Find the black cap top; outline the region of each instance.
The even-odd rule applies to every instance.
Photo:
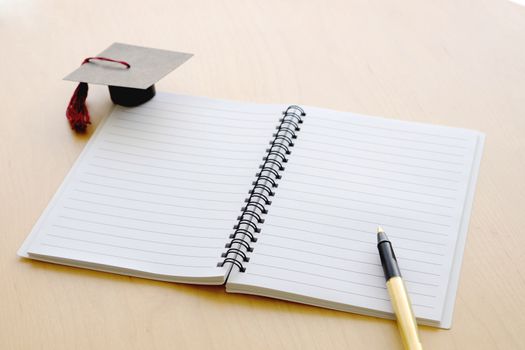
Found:
[[[125,62],[129,64],[129,69],[113,62],[93,61],[88,64],[82,64],[74,71],[65,77],[64,80],[128,88],[143,89],[147,89],[176,68],[181,65],[194,55],[193,54],[144,47],[120,43],[114,43],[106,49],[98,54],[97,57],[104,57],[112,60]]]

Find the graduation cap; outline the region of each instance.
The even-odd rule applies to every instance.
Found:
[[[115,43],[96,56],[85,58],[80,67],[65,77],[64,80],[80,82],[75,91],[66,110],[66,115],[72,128],[78,132],[84,132],[90,121],[89,113],[85,104],[88,92],[88,83],[103,85],[108,85],[111,99],[116,104],[130,107],[139,105],[149,100],[155,96],[155,83],[194,55],[191,54],[143,47],[119,43]]]

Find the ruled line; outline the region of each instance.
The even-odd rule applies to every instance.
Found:
[[[400,153],[393,153],[382,151],[371,150],[366,148],[362,148],[353,146],[349,146],[348,144],[344,144],[344,149],[350,149],[365,152],[383,155],[396,157],[417,160],[431,162],[445,164],[459,165],[463,165],[463,162],[456,162],[450,161],[440,160],[429,158],[418,157]],[[316,151],[316,149],[309,148],[301,146],[301,148],[305,150],[311,150]],[[325,150],[322,152],[331,153],[336,153],[329,150]]]
[[[345,239],[349,239],[345,236],[340,236],[325,232],[321,233],[314,231],[304,229],[300,229],[296,227],[292,227],[284,225],[280,225],[265,223],[263,227],[272,227],[286,229],[294,231],[304,232],[313,234],[321,236],[328,236],[336,238]],[[425,243],[432,245],[443,246],[447,246],[440,242],[436,242],[407,238],[399,236],[389,233],[389,237],[394,237],[394,238]],[[349,232],[353,231],[360,232],[367,234],[370,234],[370,231],[356,229],[354,228],[348,228]],[[353,241],[370,244],[376,245],[377,244],[368,241],[352,238]],[[431,253],[438,255],[443,255],[445,254]],[[413,250],[408,248],[400,248],[402,249]]]
[[[256,273],[250,272],[250,275],[277,280],[299,284],[322,289],[334,291],[341,293],[347,294],[354,295],[367,298],[380,300],[389,302],[389,299],[376,297],[374,296],[357,293],[339,289],[321,286],[316,285],[314,284],[297,281],[288,279],[273,277],[275,276],[270,276],[258,273]]]
[[[95,195],[110,198],[122,199],[128,201],[135,201],[135,202],[151,204],[168,206],[172,207],[188,209],[196,210],[211,211],[218,212],[231,213],[233,210],[214,208],[206,208],[194,206],[178,205],[175,204],[156,201],[152,201],[121,196],[110,195],[105,193],[101,193],[83,190],[81,190],[74,188],[73,191]]]
[[[145,242],[150,243],[166,245],[172,246],[189,248],[206,249],[212,249],[217,250],[222,248],[222,246],[214,246],[196,245],[180,244],[166,241],[162,241],[145,239],[138,238],[121,235],[113,234],[105,232],[95,231],[60,225],[55,224],[51,226],[54,227],[71,230],[75,232],[79,231],[99,235],[106,237],[108,236],[141,242]]]
[[[367,141],[369,140],[350,138],[346,137],[345,139],[348,141],[355,142],[361,144],[368,144],[373,145],[384,146],[390,148],[395,148],[425,152],[438,154],[456,157],[462,157],[466,156],[462,153],[454,153],[438,151],[434,150],[403,146],[397,144],[387,143],[379,143],[375,137],[373,142]],[[339,144],[322,141],[316,140],[304,139],[300,142],[305,143],[309,143],[317,145],[324,145],[338,148],[342,146]],[[385,138],[388,139],[388,137]]]
[[[338,191],[352,192],[356,193],[365,194],[382,198],[386,198],[395,199],[400,201],[417,203],[422,204],[426,204],[438,207],[447,208],[453,208],[452,206],[448,206],[439,204],[435,204],[431,202],[418,201],[418,200],[399,197],[391,196],[386,195],[381,193],[381,194],[371,192],[361,191],[352,190],[347,188],[342,188],[333,186],[323,185],[316,183],[300,181],[291,180],[287,178],[286,181],[290,183],[293,183],[301,185],[305,185],[313,187],[320,187],[325,188],[334,189]],[[293,190],[290,191],[306,193],[315,194],[317,193],[303,191]],[[321,194],[316,194],[321,196],[330,197],[330,195]],[[333,197],[336,198],[341,198],[346,199],[343,197]],[[453,198],[445,198],[443,199],[455,199]],[[441,197],[439,196],[433,196],[436,197]],[[368,185],[373,186],[374,185]]]
[[[216,227],[189,225],[178,224],[167,222],[156,220],[139,219],[139,218],[120,215],[111,214],[100,212],[95,211],[76,208],[73,207],[63,206],[63,208],[83,213],[87,213],[105,216],[113,217],[130,220],[150,223],[167,225],[171,226],[184,227],[188,228],[197,229],[210,230],[217,231],[217,227]]]
[[[373,167],[363,164],[359,164],[347,162],[342,162],[328,161],[333,164],[338,164],[338,166],[344,165],[348,165],[352,167],[356,167],[360,169],[365,169],[376,170],[384,172],[389,174],[391,173],[396,174],[407,175],[419,178],[423,178],[443,181],[455,183],[460,183],[460,180],[453,180],[449,178],[440,177],[434,176],[429,176],[421,174],[413,173],[408,173],[401,171]],[[328,168],[309,164],[307,168],[312,168],[327,171],[337,172],[344,173],[348,172],[341,170],[341,168],[337,169]],[[320,161],[325,161],[325,159],[317,158],[313,160]],[[305,164],[298,163],[297,165],[300,167],[305,167]],[[297,157],[301,158],[301,154]],[[349,171],[348,174],[353,175]]]
[[[442,190],[457,192],[456,188],[445,187],[441,186],[431,185],[396,179],[389,177],[375,176],[368,174],[358,173],[356,172],[344,171],[345,174],[352,175],[369,178],[377,179],[391,182],[400,183],[418,186],[429,188],[434,188]],[[288,174],[293,174],[329,180],[343,182],[349,182],[345,179],[342,179],[338,177],[331,177],[314,174],[299,171],[295,171],[291,170],[292,171],[288,171]],[[342,172],[339,169],[338,172]],[[339,165],[343,163],[339,163]]]
[[[424,192],[415,191],[411,191],[403,189],[398,189],[394,187],[375,185],[377,184],[368,184],[363,182],[346,180],[343,182],[359,185],[377,188],[382,188],[386,190],[416,194],[422,196],[434,197],[452,200],[456,200],[456,197],[441,196],[436,194]],[[316,183],[297,181],[292,181],[295,183],[301,183],[305,185],[329,188],[336,190],[344,190],[347,188],[338,187],[336,186],[324,185]]]
[[[121,142],[110,140],[102,140],[102,142],[113,144],[122,145],[128,147],[138,148],[150,151],[166,153],[175,154],[186,156],[218,160],[230,160],[238,162],[241,161],[253,161],[253,158],[245,158],[223,157],[214,155],[212,156],[199,154],[190,152],[186,152],[176,151],[165,149],[160,149],[142,146],[134,145],[129,143]]]
[[[220,124],[204,122],[198,122],[194,120],[188,121],[190,120],[185,120],[166,117],[159,116],[150,114],[139,113],[131,111],[121,111],[121,114],[137,115],[141,117],[146,117],[149,119],[153,118],[154,119],[159,119],[172,121],[189,124],[211,126],[215,127],[239,129],[244,130],[255,130],[260,131],[264,129],[260,127],[248,127],[236,125],[232,125]],[[214,120],[222,120],[222,117],[218,117]],[[124,118],[124,120],[130,120],[125,118]],[[269,128],[264,128],[267,130]]]
[[[353,122],[346,120],[343,122],[337,119],[333,119],[329,117],[327,119],[326,115],[322,115],[323,122],[323,126],[325,120],[342,125],[351,125],[364,128],[373,129],[378,129],[397,132],[402,133],[419,135],[430,136],[445,139],[449,139],[467,142],[469,140],[462,137],[430,133],[418,131],[407,130],[395,128],[386,127],[378,125],[370,125]],[[340,130],[340,128],[335,128],[325,127],[334,130]],[[318,119],[313,118],[311,119],[321,121],[320,117],[316,118]],[[379,134],[374,136],[380,136]],[[387,119],[384,120],[387,121]]]
[[[295,251],[303,253],[316,255],[330,258],[338,260],[348,261],[372,266],[381,267],[381,265],[377,263],[363,261],[346,257],[340,257],[313,251],[309,250],[305,250],[291,247],[271,244],[264,242],[257,242],[257,246],[265,246],[282,249]],[[258,250],[256,254],[260,254]],[[279,256],[273,256],[276,257],[281,257]]]
[[[306,264],[310,265],[314,264],[319,266],[336,270],[344,271],[353,273],[381,278],[382,281],[384,281],[384,274],[375,274],[356,269],[356,270],[328,265],[318,263],[314,263],[310,260],[305,260],[294,258],[287,256],[282,256],[263,253],[258,250],[255,254],[254,259],[258,256],[262,256],[287,260]],[[250,261],[250,265],[253,263]],[[358,262],[357,260],[353,262]]]
[[[345,257],[345,258],[321,253],[312,251],[295,248],[276,245],[262,242],[256,243],[260,246],[267,246],[277,248],[294,251],[303,253],[316,255],[326,257],[333,259],[353,262],[372,266],[381,267],[381,264],[369,262],[364,261]],[[438,274],[426,271],[422,271],[410,269],[403,268],[402,270],[415,272],[420,273],[425,275],[440,276],[440,274]],[[273,256],[278,258],[282,256],[280,256]],[[258,252],[257,252],[257,254],[263,254]]]
[[[334,280],[350,284],[360,285],[362,286],[374,288],[386,291],[385,285],[376,285],[367,283],[359,282],[338,278],[332,276],[328,277],[323,275],[287,268],[288,267],[270,265],[266,264],[258,263],[250,263],[250,265],[260,266],[265,267],[274,268],[278,270],[282,270],[318,277],[331,280],[332,281]],[[435,298],[437,296],[418,292],[410,291],[410,295],[418,295],[431,298]],[[313,265],[318,265],[317,263]]]
[[[122,134],[117,133],[113,132],[106,132],[106,134],[121,137],[146,141],[154,143],[165,144],[190,148],[208,150],[221,151],[225,152],[240,153],[251,154],[255,151],[251,151],[235,148],[237,149],[222,148],[212,147],[208,147],[197,145],[194,143],[190,145],[190,144],[172,142],[155,140],[147,138],[141,137]]]
[[[165,100],[162,100],[162,96],[161,98],[157,97],[154,102],[158,102],[165,103],[171,105],[175,105],[185,107],[197,109],[202,109],[218,111],[234,113],[248,114],[257,115],[274,115],[274,113],[266,112],[249,111],[230,109],[211,107],[206,107],[199,105],[193,105],[183,104]],[[253,106],[253,108],[257,108],[261,106],[259,106]]]
[[[368,211],[348,208],[344,209],[355,211],[367,213],[383,217],[385,216],[398,219],[417,222],[439,226],[448,227],[452,226],[448,224],[439,223],[430,221],[404,217],[401,216],[389,215],[372,211]],[[282,204],[277,206],[280,208],[298,211],[310,214],[313,214],[330,217],[341,219],[355,220],[350,217],[326,213],[324,213],[319,211],[315,211],[284,206]],[[316,203],[323,208],[324,203]]]
[[[389,174],[398,174],[411,176],[419,178],[424,178],[443,181],[453,183],[460,183],[460,181],[448,178],[431,176],[416,173],[412,172],[406,172],[394,170],[387,168],[372,167],[361,163],[342,162],[340,161],[335,162],[329,161],[332,163],[337,163],[338,165],[342,164],[357,167],[360,169],[367,169],[380,171]],[[317,158],[316,156],[314,160],[321,160],[326,161],[326,158]],[[300,153],[298,157],[294,155],[294,158],[301,157]],[[313,156],[309,158],[314,158]],[[296,171],[294,172],[301,173]],[[316,151],[319,152],[321,151]]]
[[[380,277],[383,282],[384,280],[384,274],[375,274],[367,272],[363,272],[362,270],[354,270],[328,265],[321,264],[317,262],[314,263],[310,260],[304,260],[288,257],[290,256],[281,256],[262,253],[259,250],[257,253],[258,256],[264,256],[292,261],[303,263],[311,265],[318,265],[324,267],[338,270],[347,271],[370,276],[376,277]],[[439,284],[434,283],[422,282],[418,280],[413,280],[405,277],[404,281],[408,283],[428,286],[433,287],[439,287]],[[435,277],[441,276],[437,274],[411,270],[413,272],[425,275],[431,275]],[[327,254],[327,257],[338,259],[340,258],[329,256]],[[363,263],[356,260],[352,262]]]
[[[148,122],[142,121],[135,121],[119,117],[114,119],[128,123],[133,123],[165,128],[185,131],[196,132],[200,134],[210,134],[223,135],[233,137],[239,137],[262,138],[266,138],[265,136],[253,135],[247,135],[247,133],[238,134],[234,133],[222,132],[214,130],[210,131],[203,129],[198,129],[188,128],[176,126],[170,126],[162,124]]]
[[[96,168],[105,169],[131,174],[148,176],[157,178],[184,181],[195,183],[208,184],[212,185],[233,186],[238,186],[243,184],[238,183],[224,182],[213,181],[201,180],[190,179],[182,177],[165,175],[153,174],[145,173],[140,171],[136,171],[124,169],[114,168],[107,166],[97,164],[93,163],[87,163],[91,166]]]
[[[228,144],[250,146],[256,145],[252,141],[243,142],[239,141],[221,140],[215,140],[208,138],[201,138],[193,136],[188,136],[162,132],[147,130],[120,125],[114,122],[108,127],[113,128],[129,130],[140,132],[148,134],[153,134],[157,135],[175,137],[179,139],[185,139],[197,141],[203,141],[208,143],[210,142],[222,144]]]
[[[283,270],[298,273],[305,274],[311,276],[320,277],[326,279],[344,282],[346,283],[359,285],[367,287],[370,287],[386,291],[386,287],[384,286],[365,283],[347,280],[339,278],[333,277],[329,277],[318,274],[292,269],[285,267],[281,266],[277,266],[266,264],[258,263],[252,262],[254,263],[250,263],[250,266],[259,266],[273,268],[279,270]]]
[[[398,174],[407,175],[420,178],[424,178],[443,181],[451,182],[455,183],[459,183],[461,181],[453,180],[448,180],[444,178],[424,175],[411,173],[407,173],[403,172],[372,167],[362,164],[357,164],[345,162],[337,162],[327,161],[334,164],[338,164],[339,168],[337,169],[330,168],[312,165],[313,164],[307,164],[295,163],[296,167],[303,168],[311,168],[320,170],[327,171],[335,172],[344,174],[353,175],[354,173],[341,169],[340,165],[348,165],[352,167],[356,167],[360,169],[365,169],[378,170],[387,173],[391,173]],[[317,158],[313,160],[319,161],[321,160],[325,161],[327,160]],[[292,170],[295,172],[300,172],[302,171]],[[301,158],[301,154],[297,157]]]
[[[206,268],[210,269],[214,267],[210,266],[202,265],[186,265],[170,263],[167,263],[155,261],[143,259],[133,258],[113,254],[109,254],[92,251],[88,250],[69,247],[46,243],[42,243],[43,246],[47,246],[66,250],[71,251],[71,250],[76,251],[97,255],[123,259],[127,260],[143,262],[161,265],[181,267],[188,268]]]
[[[275,237],[281,239],[290,240],[311,244],[333,248],[340,249],[346,251],[352,251],[356,252],[370,255],[377,256],[377,252],[375,252],[368,250],[363,250],[345,247],[319,242],[303,239],[292,237],[278,235],[265,232],[264,235],[270,237]],[[353,241],[350,239],[346,239],[346,241]]]
[[[338,246],[330,244],[292,237],[278,235],[276,234],[271,234],[266,232],[264,236],[275,237],[281,239],[290,240],[321,246],[338,249],[345,251],[353,251],[359,253],[377,256],[377,251],[365,250],[357,249],[346,247]],[[396,255],[403,260],[407,260],[438,266],[442,266],[442,263],[438,263],[424,260],[409,258],[403,255]],[[346,239],[346,241],[352,241],[352,239]]]
[[[223,194],[236,195],[235,193],[229,192],[206,190],[194,188],[188,189],[190,188],[180,186],[163,184],[153,183],[135,180],[132,180],[115,177],[109,176],[103,174],[99,174],[91,172],[85,172],[86,176],[87,175],[102,177],[122,181],[142,184],[161,187],[164,188],[168,188],[179,189],[187,191],[194,191],[206,193],[214,193]]]
[[[156,196],[160,196],[180,199],[191,200],[196,200],[196,198],[194,197],[181,196],[169,194],[137,190],[124,187],[115,186],[104,184],[95,183],[83,180],[79,180],[79,182],[89,184],[87,185],[99,186],[109,188],[139,193],[155,195]],[[206,201],[210,202],[227,203],[238,203],[238,200],[230,200],[208,199],[207,197]],[[86,173],[90,175],[95,175],[90,173]],[[122,180],[118,178],[114,179]],[[105,177],[104,175],[100,177]]]
[[[376,256],[378,252],[374,252],[367,250],[362,250],[345,247],[338,246],[309,240],[296,238],[295,237],[283,236],[274,234],[270,234],[265,231],[265,236],[276,237],[282,239],[292,240],[316,245],[327,246],[325,247],[340,249],[346,251],[353,251],[357,252]],[[441,266],[442,264],[416,259],[407,258],[406,256],[402,255],[397,255],[404,260],[412,260],[418,262]],[[340,238],[346,241],[352,242],[359,241],[348,238]],[[369,242],[365,242],[372,245],[376,244]],[[401,249],[396,247],[396,250],[401,250]],[[421,252],[426,253],[425,250]]]
[[[115,208],[135,211],[143,213],[151,213],[157,215],[166,215],[172,217],[172,216],[193,219],[204,220],[217,221],[230,222],[230,219],[212,218],[200,216],[184,215],[171,212],[165,212],[157,210],[149,210],[142,208],[135,208],[117,205],[97,202],[98,201],[93,201],[72,197],[68,197],[67,199],[75,201],[98,205],[99,206],[103,206]],[[65,206],[63,208],[72,209],[72,207]],[[73,208],[78,210],[82,210],[84,209],[78,208]]]
[[[447,206],[433,203],[429,202],[425,202],[403,198],[385,195],[383,194],[378,194],[370,192],[358,191],[347,189],[341,191],[363,194],[373,196],[380,198],[387,198],[401,201],[410,202],[421,204],[424,204],[436,207],[446,208],[450,209],[454,206]],[[341,199],[347,201],[351,201],[352,199],[348,197],[344,197],[317,193],[313,192],[303,191],[293,189],[287,191],[306,194],[337,199]],[[320,185],[312,184],[310,182],[309,186],[320,187]],[[287,182],[294,183],[294,181],[287,179]],[[296,182],[300,184],[302,182]]]
[[[410,142],[427,145],[427,144],[439,146],[443,147],[460,148],[456,146],[439,143],[432,142],[428,141],[419,141],[411,139],[396,137],[389,135],[388,139],[403,141]],[[325,137],[329,139],[337,139],[346,141],[346,137],[340,136],[331,135],[322,133],[308,131],[308,135],[320,137]],[[347,131],[346,134],[364,135],[379,138],[385,137],[383,135],[373,134],[372,133],[354,132]]]
[[[160,160],[170,162],[174,162],[178,164],[183,163],[181,164],[186,164],[197,165],[207,167],[211,167],[215,169],[217,168],[217,164],[202,163],[176,159],[170,159],[153,156],[128,152],[120,151],[99,147],[98,150],[120,154],[128,155],[137,157],[142,158]],[[245,170],[248,168],[245,166],[229,165],[227,169],[240,169]],[[100,157],[102,156],[96,155],[93,157]],[[227,175],[230,176],[230,174]]]
[[[321,223],[317,221],[308,220],[304,219],[289,217],[291,216],[283,216],[272,214],[272,216],[284,219],[304,222],[314,224],[326,226],[337,228],[345,230],[348,230],[348,227],[325,223]],[[442,236],[448,237],[448,234],[425,230],[417,229],[418,233],[425,233]],[[396,228],[412,232],[416,229],[403,227],[384,223],[384,225],[392,228]],[[348,218],[349,220],[366,223],[368,224],[377,225],[377,222],[363,220],[351,218]]]
[[[155,251],[155,250],[144,249],[113,244],[106,243],[102,242],[76,238],[59,235],[56,234],[46,233],[46,235],[62,239],[79,242],[92,244],[121,249],[131,250],[140,252],[149,253],[160,255],[179,257],[188,258],[211,259],[217,259],[216,255],[212,257],[203,255],[192,255],[171,253]]]
[[[262,253],[261,254],[258,250],[257,255],[260,256],[264,256],[272,258],[276,258],[291,261],[312,265],[312,264],[331,269],[336,270],[354,273],[357,274],[379,278],[380,282],[384,283],[384,274],[376,274],[368,272],[365,272],[361,270],[355,270],[347,268],[337,267],[334,266],[321,264],[317,262],[313,263],[310,261],[292,258],[287,256],[279,256]],[[419,281],[413,281],[404,277],[404,281],[407,283],[432,287],[438,287],[439,284],[423,282]],[[252,264],[252,262],[249,263]]]
[[[172,171],[185,173],[205,175],[209,175],[214,177],[219,176],[226,176],[229,178],[241,178],[245,179],[247,176],[228,174],[219,174],[204,172],[195,171],[184,169],[180,169],[167,167],[157,166],[141,163],[134,162],[111,158],[110,157],[94,156],[94,158],[109,160],[116,162],[140,166],[145,167]],[[101,165],[93,163],[89,163],[89,165],[94,167],[120,171],[125,172],[136,174],[162,178],[174,179],[186,181],[190,182],[205,183],[217,185],[239,185],[239,183],[229,183],[212,181],[198,180],[185,178],[174,176],[155,174],[148,173],[135,171],[119,168],[115,168]]]
[[[59,217],[76,222],[80,221],[92,224],[100,225],[118,228],[122,228],[141,232],[150,233],[160,234],[170,236],[185,237],[203,239],[213,239],[222,241],[226,238],[222,237],[210,236],[206,236],[191,234],[183,234],[170,232],[166,232],[155,230],[147,229],[147,230],[129,226],[112,224],[89,219],[60,215]],[[198,227],[192,226],[186,226],[193,229]]]
[[[435,168],[426,166],[421,166],[412,164],[383,160],[372,159],[367,157],[363,157],[356,155],[347,155],[334,152],[330,153],[343,156],[346,158],[352,158],[369,161],[385,164],[389,164],[411,168],[427,170],[435,171],[452,174],[462,174],[462,171],[456,171],[439,168]],[[300,158],[312,160],[317,161],[324,161],[330,163],[339,164],[354,165],[356,164],[340,161],[333,161],[322,158],[307,156],[300,154],[295,153],[293,158]],[[312,167],[323,170],[327,169],[322,167],[317,167],[310,165],[307,167]]]
[[[368,254],[377,255],[377,252],[373,252],[366,250],[360,250],[349,248],[343,248],[340,246],[313,241],[302,238],[298,238],[294,237],[286,236],[276,234],[265,231],[263,236],[267,236],[280,238],[308,243],[321,245],[334,248],[349,250],[360,252]],[[340,239],[350,243],[351,244],[358,242],[376,247],[377,242],[366,241],[338,235],[321,233],[317,232],[310,231],[305,231],[317,236],[322,237],[325,241],[326,237],[332,237]],[[418,252],[424,254],[439,256],[443,257],[445,254],[407,248],[396,245],[396,250],[406,250]],[[400,255],[401,258],[405,255]],[[306,230],[297,230],[300,231],[304,231]]]
[[[253,113],[247,112],[243,113],[245,118],[233,118],[230,116],[221,115],[217,114],[211,115],[170,109],[160,108],[156,106],[146,105],[142,105],[141,107],[133,109],[140,111],[144,109],[154,111],[168,112],[172,115],[191,116],[195,116],[204,118],[227,120],[231,120],[237,122],[259,123],[274,124],[276,123],[277,118],[273,119],[265,119],[257,117],[249,119]],[[260,115],[270,116],[274,117],[279,116],[279,113],[265,113]],[[125,112],[130,113],[135,113],[126,109]],[[165,103],[162,101],[155,101],[160,102]],[[136,113],[137,114],[141,115],[140,113]]]
[[[361,203],[370,204],[381,207],[387,207],[395,209],[406,210],[411,212],[415,212],[448,218],[452,218],[452,215],[441,214],[433,212],[428,211],[424,211],[411,208],[395,206],[391,205],[387,205],[381,202],[366,201],[362,200],[357,200],[353,198],[347,198],[345,202],[357,202]],[[322,206],[326,207],[330,207],[339,209],[361,211],[371,213],[375,212],[361,210],[348,207],[335,205],[333,204],[323,203]],[[285,196],[279,195],[279,198],[292,201],[297,201],[297,199]],[[305,200],[301,198],[301,203],[316,204],[320,203],[317,201],[311,201]],[[388,214],[381,213],[381,215],[386,215]],[[320,194],[317,196],[325,196]]]

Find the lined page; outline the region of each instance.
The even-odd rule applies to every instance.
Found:
[[[204,279],[216,277],[215,282],[222,283],[226,272],[217,266],[255,174],[282,110],[280,106],[263,106],[160,93],[151,101],[139,107],[131,108],[117,107],[94,135],[19,253],[24,256],[113,271],[120,269],[126,273],[171,280],[186,281],[201,277],[201,283],[210,283]]]
[[[393,244],[418,318],[438,322],[441,318],[458,236],[462,228],[464,207],[472,205],[466,200],[471,180],[477,171],[474,161],[481,137],[478,132],[348,114],[313,108],[304,108],[307,114],[274,199],[245,273],[237,273],[228,280],[228,290],[267,295],[339,309],[375,314],[388,314],[392,311],[376,246],[376,226],[382,224]]]

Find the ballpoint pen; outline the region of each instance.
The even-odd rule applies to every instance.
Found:
[[[382,227],[378,225],[377,232],[377,245],[386,281],[387,288],[389,293],[393,309],[396,316],[399,329],[405,349],[416,350],[422,350],[422,345],[419,339],[416,319],[415,319],[408,294],[399,269],[392,245]]]

